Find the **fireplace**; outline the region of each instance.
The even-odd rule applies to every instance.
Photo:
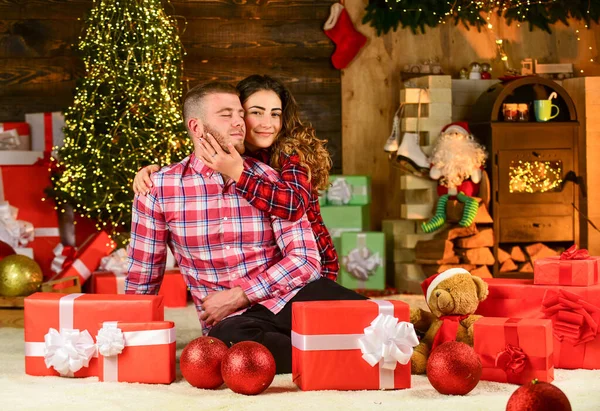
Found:
[[[528,243],[543,243],[555,249],[574,243],[581,245],[579,239],[579,217],[575,207],[579,208],[580,195],[579,188],[569,181],[568,176],[578,176],[578,122],[574,104],[566,91],[554,81],[532,76],[494,85],[482,94],[475,105],[470,126],[474,136],[488,148],[489,157],[486,169],[490,177],[491,191],[490,213],[493,219],[494,241],[493,253],[496,258],[493,272],[494,276],[529,277],[531,273],[500,272],[498,263],[499,249],[507,250],[516,246],[527,248]],[[558,117],[546,122],[537,122],[534,113],[533,101],[548,98],[552,93],[556,93],[552,103],[558,107]],[[504,109],[525,104],[532,113],[523,121],[512,121],[512,114]]]

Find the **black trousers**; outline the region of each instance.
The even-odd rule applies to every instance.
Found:
[[[219,339],[230,346],[240,341],[256,341],[268,348],[275,358],[277,374],[291,373],[292,367],[291,327],[292,303],[303,301],[352,300],[363,300],[367,298],[341,286],[332,280],[325,278],[321,278],[303,287],[284,307],[278,314],[274,314],[269,310],[260,304],[256,304],[239,316],[230,317],[220,322],[211,329],[208,335]]]

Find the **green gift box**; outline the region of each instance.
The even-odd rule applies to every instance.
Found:
[[[327,192],[327,204],[336,205],[368,205],[371,201],[371,179],[369,176],[359,175],[350,176],[342,175],[331,175],[329,178],[330,186]]]
[[[319,192],[319,204],[321,208],[327,204],[327,196],[326,198],[327,193],[326,190],[322,190],[320,191]]]
[[[341,251],[340,270],[338,282],[343,286],[350,289],[384,290],[386,278],[385,267],[386,260],[385,255],[385,237],[384,233],[378,232],[364,232],[358,233],[346,232],[341,235]]]
[[[340,237],[343,232],[355,232],[366,231],[370,229],[370,210],[368,205],[358,206],[328,206],[330,205],[321,207],[321,213],[324,223],[332,238]]]

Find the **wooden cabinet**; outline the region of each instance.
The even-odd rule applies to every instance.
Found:
[[[498,248],[503,245],[509,247],[514,244],[539,242],[548,243],[579,243],[579,216],[575,209],[580,203],[580,189],[569,180],[578,174],[578,143],[579,123],[573,101],[563,88],[551,80],[530,76],[492,86],[481,95],[474,107],[470,127],[475,137],[485,145],[489,153],[486,169],[490,177],[492,201],[489,208],[494,222],[494,255],[498,261]],[[547,122],[536,122],[533,101],[537,99],[546,99],[554,91],[558,96],[551,101],[559,107],[560,113],[556,118]],[[504,121],[503,104],[528,103],[530,111],[529,121],[523,122]],[[497,277],[500,269],[496,261],[493,272]],[[512,276],[511,272],[502,275]]]

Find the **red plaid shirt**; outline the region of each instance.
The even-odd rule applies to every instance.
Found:
[[[235,183],[230,179],[226,184],[221,174],[210,169],[193,154],[180,162],[164,168],[152,175],[153,187],[148,195],[134,197],[131,238],[128,250],[130,260],[126,286],[126,294],[157,294],[165,269],[167,242],[172,248],[176,259],[189,287],[198,311],[202,298],[213,292],[240,286],[252,304],[259,303],[277,314],[301,287],[320,277],[319,253],[307,217],[293,223],[267,214],[250,205],[246,200],[235,192]],[[276,181],[280,176],[271,168],[251,158],[246,158],[245,167],[266,180]],[[209,329],[202,323],[205,332]]]
[[[313,192],[311,182],[306,168],[302,166],[298,155],[291,155],[281,154],[281,164],[280,181],[268,181],[258,175],[249,167],[244,167],[244,171],[236,185],[236,189],[254,207],[283,219],[291,221],[298,221],[305,213],[311,225],[318,247],[321,260],[321,274],[335,282],[339,269],[338,257],[330,235],[324,223],[321,215],[318,194]],[[251,154],[252,156],[267,164],[270,159],[270,153],[268,149],[263,149]]]

